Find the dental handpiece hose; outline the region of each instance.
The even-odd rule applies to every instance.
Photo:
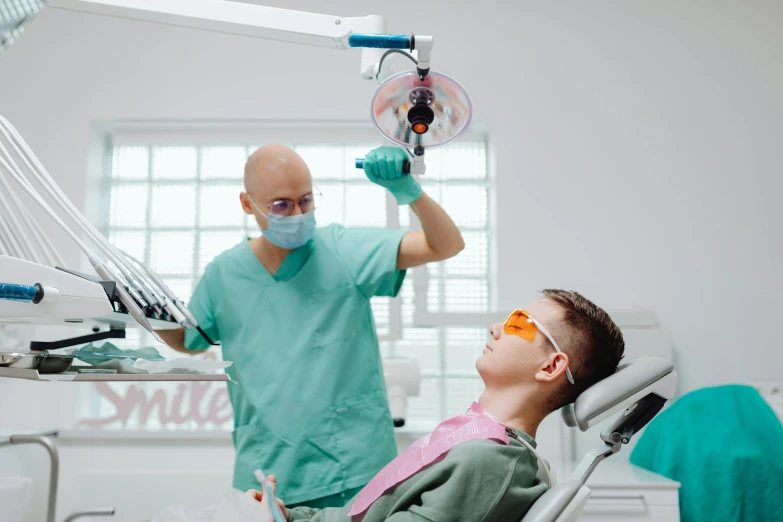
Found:
[[[106,280],[113,281],[118,281],[118,279],[87,246],[62,220],[41,196],[20,173],[0,157],[0,164],[11,176],[28,194],[78,246],[86,256],[98,275]],[[132,317],[148,331],[152,334],[155,339],[162,343],[164,342],[154,330],[141,309],[127,292],[122,284],[116,284],[116,290],[120,299]],[[0,117],[0,122],[10,125],[4,118]]]
[[[126,285],[131,296],[142,310],[146,308],[151,304],[142,295],[140,286],[133,276],[125,268],[122,262],[111,250],[111,246],[106,247],[107,242],[78,211],[59,187],[42,164],[37,159],[23,139],[6,119],[0,115],[0,131],[27,167],[35,176],[46,191],[84,232],[93,239],[96,245],[109,259],[117,268],[122,276],[120,282]],[[23,174],[13,162],[5,147],[0,142],[0,149],[11,162],[11,167],[17,169],[16,173],[28,186],[30,190],[35,190]]]

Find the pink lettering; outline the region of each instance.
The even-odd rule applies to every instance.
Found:
[[[191,385],[190,406],[189,417],[195,421],[200,426],[204,424],[205,420],[201,414],[201,403],[204,396],[210,387],[210,383],[202,382],[193,382]]]
[[[220,388],[212,397],[207,415],[207,420],[217,425],[223,424],[233,418],[233,411],[231,407],[230,400],[227,390],[224,388]],[[223,412],[222,416],[219,414]]]
[[[127,420],[127,415],[123,418],[121,412],[125,411],[123,407],[125,399],[118,394],[110,387],[108,383],[99,382],[94,385],[100,395],[109,400],[116,408],[115,414],[109,417],[93,419],[86,419],[80,420],[78,424],[82,424],[91,427],[99,427],[107,425],[120,420],[124,425]]]
[[[159,420],[163,423],[169,422],[166,413],[167,397],[165,391],[161,389],[156,390],[151,399],[147,399],[147,397],[143,390],[138,390],[135,385],[129,388],[126,396],[126,400],[130,407],[125,416],[126,422],[134,406],[138,406],[139,414],[139,423],[141,427],[146,426],[149,417],[156,404],[158,407]]]
[[[94,428],[98,428],[119,422],[124,428],[130,423],[134,413],[138,412],[138,426],[144,428],[155,413],[161,425],[195,423],[198,427],[209,423],[221,425],[233,419],[233,413],[227,389],[223,386],[205,382],[193,382],[179,385],[175,394],[172,398],[162,389],[155,390],[149,398],[144,389],[131,386],[123,396],[106,383],[95,383],[96,391],[115,408],[115,412],[107,417],[80,419],[78,424]],[[206,415],[202,414],[206,409]]]
[[[170,411],[168,417],[164,420],[163,416],[160,417],[161,424],[174,423],[179,425],[188,421],[188,413],[182,414],[182,405],[184,398],[184,396],[187,392],[187,385],[183,384],[180,384],[176,395],[172,402]]]

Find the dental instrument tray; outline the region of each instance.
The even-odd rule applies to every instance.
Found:
[[[69,370],[71,367],[75,358],[73,355],[42,353],[0,353],[0,368],[14,370],[28,370],[35,371],[40,374],[58,374]]]
[[[54,269],[99,285],[102,287],[106,295],[113,310],[113,313],[97,320],[109,324],[113,327],[137,326],[133,317],[129,314],[128,310],[121,300],[116,281],[109,281],[77,271],[61,267],[56,267]],[[151,307],[144,310],[145,315],[157,329],[174,329],[180,326],[169,313],[157,314]]]

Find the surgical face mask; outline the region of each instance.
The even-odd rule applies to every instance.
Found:
[[[266,214],[262,212],[250,196],[248,194],[248,199],[255,210],[261,215],[266,218],[268,222],[268,226],[267,230],[262,230],[262,235],[273,244],[281,248],[293,250],[302,246],[308,242],[314,235],[316,224],[314,212],[309,212],[301,214],[288,216],[282,216],[274,214]]]

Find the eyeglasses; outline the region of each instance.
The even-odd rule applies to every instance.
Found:
[[[321,194],[317,189],[311,193],[304,196],[297,201],[286,199],[275,200],[271,203],[263,205],[269,208],[270,214],[286,217],[291,215],[297,205],[298,205],[303,214],[313,212],[316,208],[316,197],[320,198]]]
[[[518,309],[509,315],[504,324],[504,333],[517,336],[530,342],[534,341],[537,331],[540,331],[550,342],[558,353],[563,353],[556,342],[543,325],[532,317],[527,311]],[[566,368],[566,374],[569,381],[574,385],[574,380],[569,368]]]

